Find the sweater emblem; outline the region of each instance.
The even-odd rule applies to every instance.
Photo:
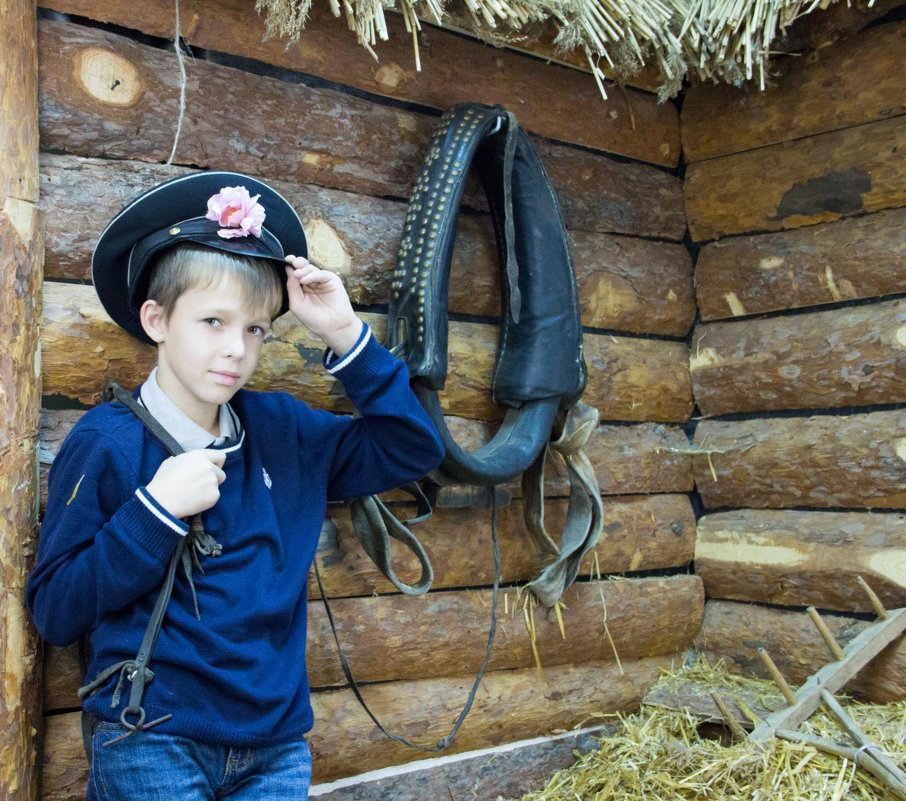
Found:
[[[269,490],[272,486],[272,480],[265,468],[262,467],[263,479],[266,486]]]

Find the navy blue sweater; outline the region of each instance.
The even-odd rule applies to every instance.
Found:
[[[224,547],[221,557],[203,559],[204,572],[193,572],[202,620],[196,620],[189,586],[181,570],[150,665],[155,675],[143,699],[148,721],[171,712],[174,716],[158,729],[205,742],[241,747],[266,745],[302,736],[313,724],[305,659],[306,629],[306,584],[328,500],[344,500],[382,491],[424,476],[438,464],[443,450],[432,424],[409,388],[406,367],[370,337],[362,349],[335,372],[361,417],[342,416],[312,409],[284,393],[239,391],[231,402],[245,433],[239,446],[228,447],[220,499],[203,517],[206,529]],[[124,405],[110,402],[87,411],[65,441],[51,468],[48,502],[36,566],[28,585],[28,606],[42,635],[53,644],[66,645],[89,635],[92,656],[88,680],[112,664],[135,657],[170,556],[188,526],[159,507],[144,489],[168,454]],[[87,710],[102,719],[116,721],[129,699],[128,682],[118,708],[111,705],[116,676],[84,703]]]

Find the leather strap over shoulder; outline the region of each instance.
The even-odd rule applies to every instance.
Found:
[[[178,567],[182,567],[192,594],[196,616],[201,619],[192,577],[193,564],[200,569],[199,554],[215,557],[221,554],[222,547],[205,531],[200,514],[192,515],[189,533],[177,544],[168,563],[166,574],[149,619],[140,647],[134,659],[122,661],[110,666],[78,690],[79,699],[89,697],[114,676],[119,677],[112,699],[112,707],[119,707],[124,680],[129,680],[131,686],[128,705],[121,712],[120,720],[126,729],[126,733],[105,743],[105,747],[115,744],[137,732],[147,730],[172,718],[170,713],[148,722],[142,704],[146,685],[155,677],[149,666],[172,594]],[[105,400],[117,400],[131,410],[149,431],[172,456],[183,452],[182,448],[145,407],[138,403],[132,395],[116,382],[110,381],[105,389]],[[90,759],[90,743],[87,737],[90,733],[87,718],[83,718],[83,742]]]

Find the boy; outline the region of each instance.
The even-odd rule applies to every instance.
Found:
[[[164,183],[129,204],[102,233],[91,263],[96,290],[112,319],[138,338],[157,345],[158,365],[135,396],[186,452],[172,458],[131,410],[117,401],[87,411],[65,441],[53,465],[37,564],[28,585],[28,605],[42,635],[57,646],[88,638],[91,658],[86,677],[94,682],[83,706],[94,717],[88,799],[305,799],[310,778],[310,756],[304,736],[313,723],[305,665],[306,584],[327,502],[383,491],[424,476],[439,464],[443,450],[432,424],[409,389],[406,367],[381,346],[354,312],[339,277],[308,263],[301,221],[283,197],[263,183],[235,173],[199,173]],[[354,418],[314,410],[285,394],[243,391],[274,317],[287,309],[326,343],[325,368],[340,380],[360,415]],[[136,679],[136,658],[172,555],[190,529],[184,519],[201,512],[206,533],[222,547],[222,555],[201,557],[203,572],[177,573],[138,712],[127,699]]]

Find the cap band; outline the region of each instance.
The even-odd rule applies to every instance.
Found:
[[[201,217],[183,221],[151,233],[136,242],[130,252],[126,273],[128,300],[130,306],[137,311],[145,300],[150,278],[150,269],[153,256],[182,242],[190,242],[223,252],[284,263],[284,252],[279,240],[265,228],[261,229],[260,236],[252,237],[224,239],[218,233],[220,223]]]

